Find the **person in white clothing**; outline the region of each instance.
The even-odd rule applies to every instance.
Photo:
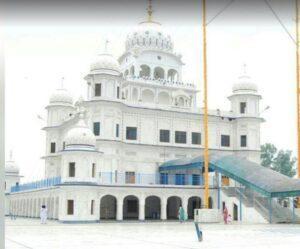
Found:
[[[46,224],[47,218],[47,209],[45,205],[42,205],[41,210],[40,208],[40,212],[41,224]]]

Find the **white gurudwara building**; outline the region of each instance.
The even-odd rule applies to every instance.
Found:
[[[43,128],[46,133],[45,170],[45,180],[26,184],[19,184],[18,170],[8,164],[7,172],[13,168],[14,178],[7,182],[7,188],[13,186],[6,196],[7,202],[7,213],[28,217],[39,217],[40,205],[46,204],[49,218],[65,222],[97,222],[108,219],[122,220],[129,219],[145,220],[150,219],[164,220],[177,218],[178,209],[181,204],[187,212],[190,219],[194,217],[194,209],[203,207],[204,188],[202,173],[202,168],[168,168],[168,163],[175,159],[182,161],[201,156],[203,149],[203,110],[196,105],[201,102],[196,98],[198,90],[194,84],[188,83],[182,78],[183,63],[181,55],[174,52],[172,38],[164,31],[159,23],[150,21],[141,23],[127,36],[124,53],[117,59],[107,52],[97,56],[85,78],[87,90],[86,99],[79,99],[76,103],[67,89],[57,89],[51,96],[46,109],[48,113],[47,126]],[[236,156],[256,163],[260,163],[260,126],[263,120],[260,116],[259,106],[261,98],[256,86],[247,75],[242,75],[233,86],[232,93],[228,98],[231,104],[231,110],[209,110],[209,145],[211,154],[219,156]],[[239,197],[221,191],[221,186],[232,186],[235,182],[211,169],[210,178],[210,193],[209,204],[210,208],[220,208],[225,199],[234,214],[234,219],[258,222],[266,222],[266,217],[254,207],[239,203]]]

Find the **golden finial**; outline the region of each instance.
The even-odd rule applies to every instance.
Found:
[[[147,7],[148,18],[148,22],[152,22],[152,16],[153,12],[152,5],[152,0],[149,0],[148,9]]]

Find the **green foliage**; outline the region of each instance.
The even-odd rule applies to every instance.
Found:
[[[276,147],[272,144],[268,143],[261,146],[261,164],[262,166],[270,168],[274,170],[290,177],[293,177],[296,173],[295,167],[296,159],[295,157],[292,157],[292,152],[288,150],[284,151],[285,150],[280,150],[278,151]]]
[[[267,143],[261,146],[261,164],[262,166],[270,168],[273,162],[277,152],[277,149],[273,144]]]

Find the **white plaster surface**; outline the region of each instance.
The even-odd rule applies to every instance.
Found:
[[[278,225],[249,225],[231,224],[226,226],[222,224],[207,224],[202,226],[204,237],[204,241],[200,243],[197,239],[193,222],[182,223],[176,222],[164,222],[132,223],[134,222],[91,224],[61,224],[51,220],[47,225],[40,225],[39,219],[22,219],[20,218],[15,221],[6,220],[6,249],[20,249],[24,248],[43,249],[71,249],[126,248],[142,248],[161,249],[170,248],[174,249],[179,248],[205,248],[210,249],[219,248],[244,249],[253,248],[257,249],[298,248],[300,241],[300,225],[286,225],[282,224]]]

